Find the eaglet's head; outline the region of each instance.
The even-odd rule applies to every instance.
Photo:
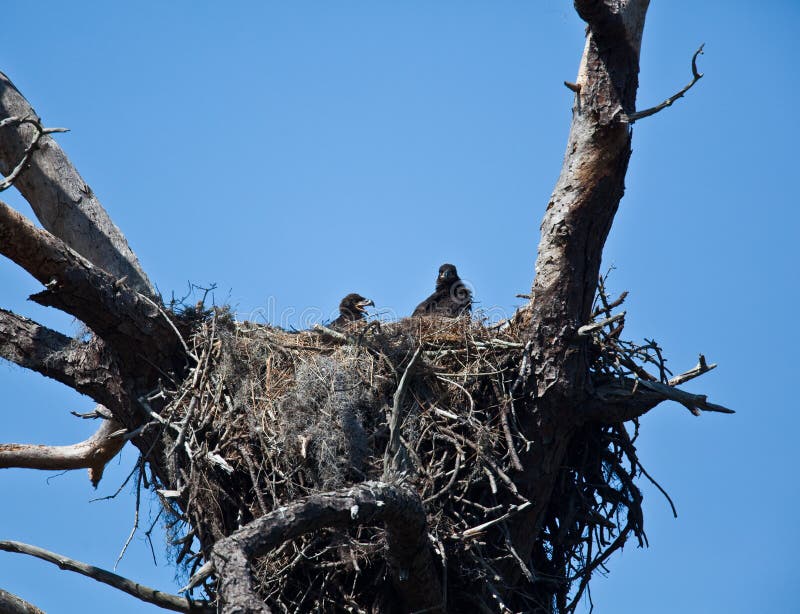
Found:
[[[437,288],[447,287],[459,280],[458,274],[455,266],[451,264],[447,263],[440,266],[436,284]]]
[[[352,319],[357,319],[362,317],[366,312],[365,308],[369,306],[374,306],[373,301],[362,296],[356,293],[351,293],[344,297],[340,303],[339,308],[340,314],[343,316],[348,316]]]

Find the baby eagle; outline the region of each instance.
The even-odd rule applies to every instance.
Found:
[[[430,296],[417,306],[412,315],[416,316],[429,315],[436,315],[444,317],[458,317],[471,311],[472,299],[472,292],[462,281],[459,277],[455,266],[451,264],[444,264],[439,269],[439,273],[436,282],[436,289]]]
[[[373,301],[366,298],[356,293],[351,293],[344,297],[340,303],[339,308],[340,315],[327,326],[333,329],[340,329],[351,323],[361,320],[366,316],[365,307],[374,305]]]

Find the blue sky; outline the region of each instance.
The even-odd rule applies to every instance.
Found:
[[[384,316],[408,314],[430,290],[439,264],[454,261],[486,311],[511,313],[531,284],[540,219],[561,166],[573,97],[561,82],[574,79],[583,44],[583,26],[568,3],[553,0],[273,2],[216,3],[192,1],[74,4],[5,0],[1,66],[49,125],[72,129],[58,139],[123,231],[162,293],[184,295],[188,283],[217,284],[216,302],[230,302],[242,316],[304,326],[311,317],[330,317],[342,295],[354,290],[372,298]],[[656,104],[688,82],[690,54],[703,41],[707,50],[698,62],[706,77],[676,106],[636,124],[626,193],[603,257],[615,291],[629,290],[627,334],[660,340],[676,372],[694,366],[701,351],[720,368],[686,387],[739,411],[735,416],[692,416],[682,407],[664,404],[643,418],[638,450],[645,467],[670,492],[679,510],[676,521],[662,497],[645,483],[645,525],[652,547],[643,551],[631,545],[610,561],[611,575],[595,579],[592,593],[597,613],[797,612],[798,483],[796,375],[797,238],[800,221],[793,185],[797,162],[799,72],[796,68],[799,4],[788,0],[765,3],[673,0],[651,3],[643,44],[639,108]],[[26,541],[102,567],[112,567],[133,523],[133,497],[128,487],[115,500],[89,503],[91,498],[114,493],[137,457],[127,448],[94,493],[83,471],[62,475],[12,470],[1,471],[0,538]],[[4,392],[2,440],[65,444],[87,437],[94,427],[68,414],[90,409],[92,402],[49,380],[2,363],[0,379]],[[0,585],[51,612],[153,612],[157,609],[89,580],[20,555],[0,553]],[[124,576],[171,591],[178,589],[159,535],[154,538],[156,561],[140,533],[118,568]],[[38,284],[7,260],[0,264],[4,306],[68,332],[77,330],[71,319],[24,301]],[[21,200],[7,191],[2,197],[27,212]]]

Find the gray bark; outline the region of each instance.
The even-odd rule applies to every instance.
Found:
[[[4,590],[0,589],[0,614],[45,614],[42,610],[14,595]]]
[[[63,446],[50,446],[31,444],[0,444],[0,468],[26,468],[50,470],[68,470],[82,468],[88,469],[91,482],[96,487],[102,477],[105,465],[119,452],[125,443],[124,430],[119,434],[120,424],[112,420],[102,420],[101,426],[90,438],[75,444]]]
[[[93,579],[127,593],[141,600],[172,611],[201,614],[211,614],[214,610],[204,602],[196,602],[186,598],[172,595],[138,583],[108,571],[35,546],[15,541],[8,541],[2,540],[0,544],[0,550],[29,555],[56,565],[61,569],[75,572]]]
[[[155,302],[134,290],[76,253],[53,235],[36,227],[15,210],[0,201],[0,253],[8,257],[22,267],[45,286],[46,290],[30,298],[42,305],[55,307],[83,321],[112,348],[121,365],[132,365],[130,372],[141,372],[141,354],[147,355],[151,364],[156,368],[170,370],[180,338],[171,321]]]
[[[384,525],[386,529],[387,557],[392,570],[395,587],[402,598],[407,612],[443,613],[442,591],[426,531],[427,523],[425,513],[419,498],[405,489],[380,482],[366,482],[341,491],[312,495],[299,502],[280,508],[255,520],[215,545],[212,560],[219,575],[224,614],[264,614],[270,611],[255,593],[250,576],[249,561],[289,540],[320,529],[336,527]]]
[[[98,340],[82,343],[28,319],[0,308],[0,357],[56,380],[90,397],[99,403],[118,406],[123,395],[121,379],[112,359],[105,350],[104,344]]]
[[[55,140],[45,134],[41,140],[27,168],[17,179],[14,184],[31,206],[43,227],[91,262],[118,279],[125,277],[129,286],[154,298],[156,293],[121,231],[113,222],[91,189],[79,174]],[[34,134],[33,126],[10,126],[0,129],[0,173],[7,175],[23,157],[25,149]],[[35,111],[6,75],[0,72],[0,118],[13,117],[37,117]]]

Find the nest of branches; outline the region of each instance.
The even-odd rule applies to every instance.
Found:
[[[445,582],[447,607],[453,611],[503,611],[498,589],[510,567],[527,578],[530,591],[517,591],[514,598],[530,607],[573,611],[593,572],[631,536],[643,545],[642,496],[634,481],[643,472],[625,425],[586,425],[572,437],[531,566],[525,563],[512,547],[505,521],[531,504],[518,491],[513,480],[530,445],[516,420],[524,400],[523,384],[530,362],[527,347],[513,326],[493,327],[468,319],[415,318],[389,324],[359,322],[342,334],[322,327],[298,333],[234,320],[225,309],[195,313],[189,345],[198,362],[178,388],[158,391],[168,400],[161,416],[169,465],[178,490],[157,492],[173,516],[169,527],[178,560],[191,574],[210,553],[193,550],[198,542],[211,545],[250,521],[308,496],[374,480],[400,482],[418,494],[427,516],[428,530]],[[387,576],[385,535],[380,527],[363,526],[356,529],[322,529],[285,542],[251,565],[258,592],[271,608],[286,612],[390,611],[397,600]],[[610,303],[601,289],[592,337],[594,377],[617,378],[644,372],[643,362],[656,365],[661,376],[667,374],[658,345],[637,346],[618,340],[625,319],[611,313],[625,297]],[[556,603],[541,603],[541,594],[556,595]],[[212,580],[203,587],[213,599],[216,590]],[[543,582],[551,585],[544,594],[536,589]]]

